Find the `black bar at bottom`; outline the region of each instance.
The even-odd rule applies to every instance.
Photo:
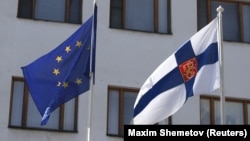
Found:
[[[151,139],[157,139],[157,141],[161,141],[168,139],[172,139],[182,137],[193,139],[211,140],[215,141],[220,140],[226,138],[228,138],[239,141],[248,141],[250,140],[249,133],[250,125],[124,125],[124,141],[130,141],[133,139],[140,139],[138,138],[146,139],[150,138]]]

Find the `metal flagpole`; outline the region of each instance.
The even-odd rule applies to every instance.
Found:
[[[87,135],[87,141],[91,141],[91,132],[92,116],[92,109],[93,105],[92,107],[93,95],[93,79],[94,73],[92,69],[93,49],[94,36],[97,36],[93,34],[95,34],[94,28],[95,24],[96,21],[94,21],[95,19],[95,15],[93,15],[92,24],[92,28],[91,41],[90,58],[90,86],[89,95],[89,99],[88,103],[89,101],[88,117]],[[96,0],[93,0],[93,14],[98,14],[96,13],[95,12],[95,8]]]
[[[89,99],[89,105],[88,116],[88,120],[87,135],[87,141],[90,141],[91,139],[91,130],[92,116],[92,101],[93,97],[92,99],[93,95],[93,72],[90,72],[90,84]]]
[[[220,73],[220,101],[221,117],[221,124],[224,124],[225,120],[225,116],[224,112],[225,114],[224,107],[225,99],[224,92],[224,88],[223,84],[224,82],[224,78],[223,73],[224,75],[223,60],[223,47],[222,42],[223,42],[222,38],[223,40],[222,19],[222,13],[224,10],[220,5],[217,9],[218,15],[217,13],[218,21],[218,41],[219,53]]]

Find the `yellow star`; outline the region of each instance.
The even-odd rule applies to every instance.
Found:
[[[62,61],[62,56],[58,56],[57,55],[56,60],[59,64],[60,61]]]
[[[54,68],[54,69],[53,73],[57,76],[60,72],[59,69]]]
[[[71,47],[70,46],[66,46],[65,50],[68,54],[71,50]]]
[[[76,43],[76,47],[80,47],[79,48],[82,46],[82,42],[81,41],[77,41]]]
[[[63,85],[64,89],[65,88],[69,87],[68,83],[66,82],[64,82]]]
[[[78,78],[77,78],[75,82],[76,83],[78,84],[76,85],[80,85],[82,82],[82,80]]]

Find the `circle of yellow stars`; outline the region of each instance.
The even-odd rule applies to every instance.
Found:
[[[60,87],[61,86],[65,88],[68,88],[69,87],[69,83],[67,82],[62,82],[58,81],[56,86]],[[60,69],[58,68],[54,68],[52,73],[56,76],[58,76],[60,73]],[[83,84],[82,79],[78,78],[76,78],[75,82],[78,86],[82,84],[82,82]],[[84,44],[80,41],[76,41],[76,45],[74,45],[78,48],[79,48]],[[57,56],[55,60],[59,63],[62,61],[63,61],[63,57],[61,56]],[[65,52],[68,53],[71,51],[71,45],[70,47],[69,45],[65,47]],[[89,49],[88,47],[87,49]]]

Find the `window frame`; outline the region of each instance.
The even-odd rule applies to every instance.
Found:
[[[201,106],[201,102],[202,98],[204,100],[208,100],[209,104],[210,114],[209,113],[210,117],[210,125],[214,125],[216,124],[215,115],[215,101],[220,102],[220,97],[216,96],[206,95],[200,95],[200,108]],[[242,99],[238,98],[226,97],[225,99],[225,103],[228,102],[234,102],[242,104],[243,116],[243,120],[244,124],[248,125],[250,122],[249,120],[248,122],[248,115],[250,115],[250,113],[248,113],[248,109],[247,108],[249,103],[250,105],[250,100],[248,99]],[[201,118],[201,116],[199,117]],[[201,119],[199,120],[201,121]],[[203,123],[199,123],[201,124]]]
[[[78,121],[77,123],[78,117],[78,97],[75,97],[74,100],[75,100],[74,105],[74,109],[73,128],[72,130],[68,129],[64,129],[64,117],[65,113],[64,108],[65,108],[65,104],[64,104],[59,107],[59,119],[57,120],[58,122],[58,127],[51,129],[52,128],[40,127],[29,127],[27,124],[28,108],[28,104],[29,96],[30,96],[27,84],[25,81],[25,78],[17,76],[12,76],[11,85],[10,101],[9,112],[9,117],[8,128],[14,128],[27,129],[38,130],[53,131],[64,132],[68,132],[77,133],[78,131]],[[12,105],[14,97],[14,83],[17,82],[23,82],[24,84],[23,93],[22,108],[21,122],[20,126],[16,125],[12,125],[12,110],[13,106]]]
[[[65,6],[64,21],[48,20],[40,19],[36,19],[35,14],[35,12],[36,0],[29,0],[31,3],[31,8],[29,12],[32,12],[29,14],[31,14],[29,18],[29,16],[27,17],[23,17],[25,16],[21,15],[22,11],[21,13],[22,7],[22,3],[21,1],[23,0],[18,0],[18,4],[17,17],[20,18],[29,19],[45,21],[57,22],[72,23],[78,24],[82,24],[82,2],[83,4],[82,0],[79,0],[79,13],[78,22],[76,22],[70,21],[70,16],[71,8],[70,1],[72,0],[65,0]]]
[[[130,30],[135,31],[147,32],[151,32],[152,31],[146,31],[138,29],[127,29],[125,26],[126,21],[125,19],[126,7],[125,9],[126,0],[121,0],[122,2],[120,3],[122,3],[121,7],[113,7],[112,5],[112,1],[114,0],[110,0],[110,13],[109,24],[109,28],[118,29]],[[159,32],[159,25],[158,27],[159,19],[159,5],[158,7],[159,0],[154,0],[154,14],[153,12],[154,18],[154,25],[152,33],[165,34],[172,34],[171,27],[172,27],[171,22],[171,0],[167,0],[167,29],[166,33]],[[113,9],[119,9],[121,11],[121,15],[120,20],[121,24],[120,26],[122,27],[116,27],[112,26],[112,17]]]
[[[106,134],[109,136],[114,136],[123,137],[124,125],[123,126],[124,113],[123,108],[124,110],[124,93],[127,92],[133,92],[138,93],[139,91],[139,90],[135,88],[123,87],[119,86],[109,85],[107,91],[107,98],[108,102],[107,107],[107,130]],[[118,95],[119,103],[118,101],[119,106],[118,123],[119,121],[118,126],[118,134],[113,134],[109,133],[109,105],[110,101],[109,96],[109,91],[118,91],[119,93],[119,97]]]
[[[124,118],[124,110],[123,112],[124,106],[124,100],[125,102],[124,98],[123,100],[125,92],[132,92],[136,93],[136,97],[140,89],[136,88],[126,87],[111,85],[109,85],[107,89],[107,119],[106,126],[107,124],[106,135],[108,136],[112,136],[123,137],[124,135],[124,122],[123,124]],[[109,108],[110,99],[109,97],[110,93],[109,92],[112,91],[118,91],[119,96],[119,100],[118,105],[119,103],[118,120],[118,126],[120,126],[116,129],[118,129],[118,134],[115,134],[109,133],[109,117],[110,113]],[[165,124],[172,125],[172,116],[170,116],[170,117],[160,122],[155,124],[156,125],[163,125]],[[114,122],[113,120],[112,122]]]
[[[244,41],[244,31],[243,10],[243,6],[245,5],[249,5],[250,7],[250,2],[247,2],[243,0],[236,0],[238,1],[232,0],[204,0],[206,3],[206,13],[199,11],[199,2],[202,3],[200,0],[197,0],[197,18],[198,16],[197,30],[198,30],[205,26],[204,23],[201,22],[201,16],[207,16],[206,19],[207,23],[212,20],[211,8],[212,2],[230,3],[235,4],[237,5],[238,9],[238,18],[239,28],[239,41],[234,41],[238,39],[229,40],[231,39],[224,39],[224,41],[237,42],[250,43],[250,42],[246,41]],[[204,14],[205,15],[200,15],[200,14]]]

